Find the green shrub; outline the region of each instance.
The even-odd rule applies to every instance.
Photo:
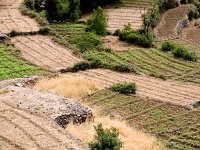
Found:
[[[32,0],[24,0],[24,2],[25,6],[31,9],[34,9],[34,1]]]
[[[178,4],[177,0],[158,0],[153,6],[148,13],[146,13],[143,17],[143,24],[144,30],[150,30],[150,28],[155,28],[159,22],[162,14],[166,11],[170,9],[178,7],[179,4]]]
[[[111,129],[103,129],[102,124],[97,124],[99,125],[95,126],[96,134],[94,137],[95,138],[94,141],[90,142],[89,145],[89,146],[91,150],[120,150],[122,148],[123,144],[120,140],[119,137],[119,133],[116,129],[112,127]]]
[[[191,6],[188,10],[187,14],[188,16],[189,21],[190,20],[197,19],[199,17],[199,13],[197,7],[195,6]]]
[[[10,37],[14,37],[18,35],[18,32],[15,30],[11,30],[11,32],[9,34]]]
[[[174,57],[179,58],[181,58],[185,60],[192,61],[197,61],[197,56],[193,53],[189,52],[185,47],[181,46],[180,46],[176,48],[173,52]]]
[[[87,30],[90,31],[94,32],[99,35],[106,35],[107,31],[106,29],[107,27],[107,16],[103,9],[100,7],[99,7],[95,10],[94,11],[92,15],[88,20],[87,25],[87,27],[88,25]]]
[[[134,71],[132,68],[129,68],[131,67],[123,64],[119,64],[114,66],[113,65],[113,69],[116,71],[121,72],[128,72],[126,73]]]
[[[128,29],[126,26],[119,34],[119,40],[124,41],[128,41],[126,42],[131,43],[139,45],[145,47],[150,47],[152,46],[154,41],[154,37],[152,32],[148,31],[148,33],[145,32],[147,31],[141,30],[136,30]]]
[[[116,83],[118,84],[114,84],[111,88],[112,90],[118,92],[122,94],[136,94],[136,84],[134,83]]]
[[[176,44],[172,42],[168,41],[167,41],[163,43],[162,44],[162,48],[160,48],[164,51],[172,51],[176,48]]]
[[[79,48],[80,52],[85,52],[86,50],[90,50],[94,49],[100,45],[102,44],[102,42],[100,38],[95,33],[91,33],[89,32],[85,34],[80,36],[76,35],[78,36],[76,38],[71,40],[71,43],[76,45]]]
[[[40,34],[44,35],[48,35],[50,32],[51,31],[49,27],[41,27],[39,31]]]

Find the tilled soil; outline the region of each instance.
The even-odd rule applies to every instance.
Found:
[[[13,30],[20,32],[24,32],[37,31],[39,30],[39,24],[34,20],[28,17],[24,16],[20,13],[19,8],[23,0],[11,0],[7,1],[3,0],[0,0],[0,32],[6,34],[12,31]]]
[[[141,8],[121,8],[119,9],[106,9],[106,11],[108,15],[108,30],[113,33],[118,29],[123,29],[125,24],[126,26],[129,22],[130,23],[133,29],[137,29],[141,28],[142,24],[142,16],[146,11],[145,9]]]
[[[133,29],[140,29],[142,25],[142,15],[147,11],[143,8],[116,8],[118,9],[110,8],[106,8],[105,10],[108,16],[108,25],[107,29],[112,33],[114,33],[117,29],[121,29],[120,30],[124,28],[124,25],[128,25],[126,24],[130,23]],[[83,15],[81,20],[86,21],[89,17],[92,14]]]
[[[191,22],[189,27],[183,30],[181,35],[182,39],[186,40],[191,43],[195,45],[200,46],[200,28],[199,28],[195,26],[195,21],[193,21]]]
[[[95,69],[93,70],[81,71],[77,73],[73,73],[72,75],[77,76],[81,76],[98,83],[99,84],[103,87],[110,87],[112,84],[120,82],[135,82],[137,85],[138,91],[137,89],[137,94],[142,97],[147,97],[158,100],[169,102],[171,103],[180,105],[190,107],[190,104],[195,101],[200,99],[200,87],[198,84],[188,83],[181,83],[173,81],[165,81],[151,77],[134,75],[135,74],[123,73],[118,73],[113,71],[101,69]]]
[[[1,128],[0,133],[0,149],[5,150],[48,150],[64,150],[68,149],[72,150],[83,150],[88,148],[81,142],[68,133],[61,130],[47,119],[38,115],[33,115],[26,111],[18,109],[0,101],[0,124]]]
[[[167,40],[171,40],[177,38],[178,36],[176,32],[176,28],[179,22],[180,21],[186,17],[186,14],[189,7],[189,5],[182,5],[182,6],[172,9],[171,9],[164,13],[160,22],[158,26],[156,27],[155,32],[158,41]]]
[[[36,35],[34,36],[18,36],[11,39],[12,41],[15,45],[20,51],[23,58],[38,66],[39,66],[47,70],[54,71],[59,71],[60,69],[64,69],[71,66],[80,61],[81,61],[81,59],[73,55],[73,52],[69,48],[59,45],[51,40],[49,37],[40,35]]]

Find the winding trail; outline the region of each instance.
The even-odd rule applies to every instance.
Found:
[[[108,70],[102,69],[95,69],[93,70],[81,71],[77,73],[70,73],[74,76],[81,76],[85,78],[93,81],[99,84],[104,88],[109,87],[115,83],[124,82],[135,82],[138,88],[137,93],[139,96],[144,97],[148,97],[154,99],[168,102],[184,106],[188,106],[193,102],[199,99],[200,99],[200,85],[196,84],[188,83],[183,83],[172,81],[165,81],[151,77],[144,76],[140,76],[129,73],[120,73]]]

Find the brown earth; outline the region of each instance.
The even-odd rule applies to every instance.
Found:
[[[142,15],[147,11],[143,8],[116,8],[118,9],[110,8],[106,8],[105,10],[108,16],[108,25],[107,29],[112,33],[113,33],[118,29],[123,29],[125,24],[126,25],[130,22],[133,29],[137,29],[141,28],[142,24]],[[89,17],[92,14],[83,15],[81,20],[86,21]]]
[[[73,53],[70,49],[57,44],[58,43],[53,42],[49,37],[40,35],[36,35],[34,36],[18,36],[11,39],[14,44],[15,44],[16,48],[20,50],[21,54],[21,55],[24,59],[28,60],[32,63],[45,69],[52,71],[58,71],[61,69],[63,69],[73,65],[78,62],[82,60],[81,59],[73,55]]]
[[[182,31],[181,38],[188,41],[189,42],[195,45],[200,46],[200,28],[199,28],[196,26],[195,25],[196,20],[195,20],[191,22],[188,28],[187,28]]]
[[[0,149],[5,150],[39,150],[37,149],[44,150],[56,150],[54,149],[61,150],[82,150],[87,149],[83,143],[76,139],[71,135],[67,132],[65,132],[61,130],[55,125],[47,119],[38,115],[34,115],[29,113],[29,112],[16,108],[0,101],[0,124],[1,128],[0,133]]]
[[[19,10],[18,10],[20,6],[23,1],[23,0],[4,0],[0,0],[0,32],[3,33],[8,33],[12,31],[13,30],[20,32],[24,32],[37,31],[39,30],[39,24],[35,21],[34,20],[29,18],[30,17],[22,16],[22,15]]]
[[[200,85],[191,83],[182,83],[173,81],[165,81],[151,77],[134,75],[135,74],[122,73],[118,73],[113,71],[101,69],[95,69],[93,70],[81,71],[77,73],[70,73],[74,76],[80,76],[93,81],[104,87],[110,87],[113,83],[124,82],[134,82],[136,83],[138,88],[137,93],[139,96],[143,97],[147,97],[158,100],[165,101],[175,104],[181,105],[189,107],[191,103],[199,99],[200,99]]]
[[[108,30],[113,33],[114,32],[118,29],[123,29],[125,24],[126,26],[129,22],[130,23],[133,29],[137,29],[141,28],[142,24],[142,16],[146,11],[145,9],[141,8],[122,8],[118,9],[106,9],[106,11],[108,15]]]
[[[161,20],[159,24],[156,28],[155,30],[155,34],[157,38],[158,41],[169,40],[175,39],[179,36],[176,33],[176,28],[179,22],[180,21],[186,17],[186,14],[189,7],[189,5],[182,5],[176,8],[172,9],[171,9],[164,13]]]
[[[102,38],[103,43],[105,47],[106,48],[111,49],[116,51],[120,51],[118,52],[122,51],[131,50],[129,49],[133,50],[141,47],[138,46],[133,44],[128,44],[130,43],[120,41],[118,37],[116,36],[106,36]]]

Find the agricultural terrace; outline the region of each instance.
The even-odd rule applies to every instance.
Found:
[[[174,105],[164,102],[153,100],[155,99],[145,98],[141,99],[141,97],[135,96],[127,96],[113,92],[109,90],[104,90],[97,93],[83,100],[86,102],[91,106],[98,106],[102,108],[101,112],[105,115],[108,115],[114,118],[119,117],[124,120],[128,122],[130,126],[139,129],[156,136],[157,138],[161,140],[166,147],[170,149],[187,150],[185,149],[192,150],[200,150],[200,138],[199,136],[200,132],[199,128],[200,112],[176,105]]]
[[[16,55],[14,55],[9,51],[9,47],[5,47],[7,46],[1,44],[0,47],[0,80],[3,80],[13,78],[17,78],[30,75],[42,75],[47,74],[39,68],[35,66],[31,65],[31,63],[20,59],[20,57]]]

